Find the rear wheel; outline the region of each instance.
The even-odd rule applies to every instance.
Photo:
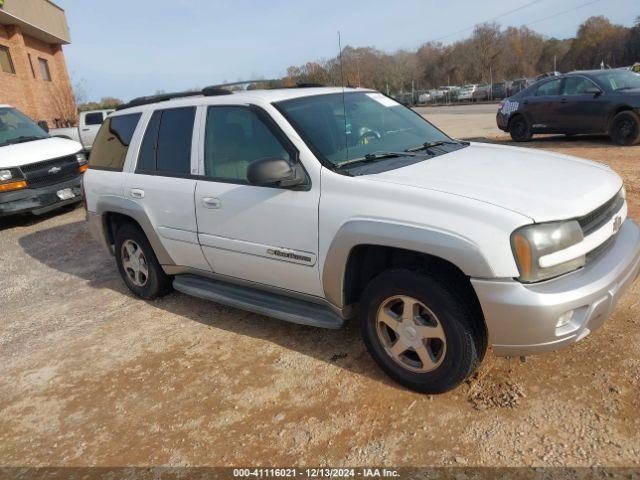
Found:
[[[511,119],[509,123],[509,132],[513,140],[519,142],[529,141],[532,137],[531,129],[529,123],[523,115],[517,115]]]
[[[129,289],[136,295],[145,299],[152,299],[168,293],[171,289],[171,279],[163,271],[143,231],[138,227],[130,223],[126,223],[118,228],[115,239],[115,250],[117,265],[122,278]]]
[[[375,361],[393,380],[413,390],[428,393],[440,393],[452,389],[463,381],[475,370],[486,350],[486,329],[475,327],[470,308],[440,282],[424,274],[403,269],[384,272],[370,282],[363,292],[360,311],[361,331],[365,344]]]
[[[631,146],[640,143],[640,117],[634,111],[624,111],[617,114],[612,120],[610,126],[610,135],[614,143],[624,146]]]

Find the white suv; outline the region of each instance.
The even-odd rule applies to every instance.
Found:
[[[627,209],[621,178],[606,166],[558,154],[453,140],[414,112],[378,92],[363,89],[301,88],[231,92],[213,86],[200,92],[135,99],[107,118],[97,137],[84,183],[90,230],[114,255],[123,280],[136,295],[149,300],[171,289],[284,320],[326,328],[340,328],[347,319],[358,317],[366,346],[381,368],[399,383],[422,392],[444,392],[469,377],[484,356],[489,340],[499,356],[525,355],[553,350],[580,340],[603,323],[640,270],[640,229],[626,217]]]

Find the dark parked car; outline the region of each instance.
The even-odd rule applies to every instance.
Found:
[[[628,70],[617,69],[574,72],[541,80],[533,85],[501,102],[498,109],[497,122],[499,128],[510,133],[514,141],[528,141],[535,133],[558,133],[570,135],[579,134],[608,134],[615,143],[622,145],[634,145],[640,143],[640,75]]]
[[[495,100],[496,99],[501,99],[505,97],[506,95],[506,86],[504,82],[499,82],[501,83],[493,83],[491,86],[491,98]]]

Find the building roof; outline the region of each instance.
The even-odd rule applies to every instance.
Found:
[[[69,44],[71,40],[64,10],[50,0],[5,0],[4,5],[0,7],[0,24],[5,25],[15,25],[19,26],[24,34],[52,44]]]

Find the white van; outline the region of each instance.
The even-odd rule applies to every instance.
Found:
[[[78,142],[61,138],[53,138],[26,115],[8,105],[0,105],[0,217],[21,213],[41,214],[62,206],[81,201],[80,188],[81,175],[88,167],[87,160],[82,151],[82,147]]]

